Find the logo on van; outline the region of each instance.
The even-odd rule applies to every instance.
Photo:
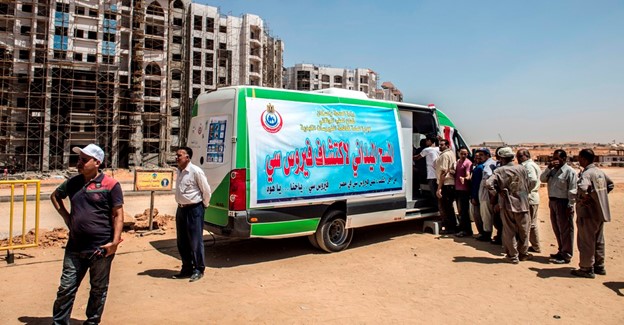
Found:
[[[262,113],[261,118],[261,123],[263,127],[266,131],[271,133],[275,133],[279,132],[282,127],[283,122],[281,115],[277,112],[272,104],[268,104],[266,110]]]

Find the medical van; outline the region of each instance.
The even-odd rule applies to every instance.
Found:
[[[187,144],[194,152],[192,162],[204,170],[213,193],[204,217],[205,228],[218,235],[239,238],[278,238],[307,236],[311,244],[327,252],[337,252],[349,247],[355,228],[438,215],[437,204],[425,180],[414,172],[413,152],[427,135],[442,135],[451,140],[455,148],[465,144],[448,117],[431,106],[369,99],[361,92],[337,89],[318,92],[306,92],[248,86],[235,86],[199,95],[193,107]]]

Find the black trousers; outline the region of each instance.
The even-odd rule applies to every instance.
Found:
[[[450,232],[455,232],[457,228],[457,219],[454,208],[453,204],[456,198],[455,189],[455,185],[442,185],[442,197],[440,201],[442,211],[441,211],[443,219],[443,224],[446,230]]]
[[[459,229],[464,232],[468,234],[473,234],[470,216],[470,191],[465,191],[459,190],[456,191],[457,201],[459,208],[460,219],[459,224]]]
[[[202,202],[197,204],[182,208],[178,207],[176,213],[176,226],[177,246],[182,262],[182,268],[181,272],[190,274],[195,271],[204,272],[205,267],[204,256],[203,227],[204,207]]]

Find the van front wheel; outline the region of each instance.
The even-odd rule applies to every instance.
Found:
[[[334,210],[328,213],[322,220],[320,225],[315,235],[317,243],[321,249],[327,252],[336,252],[341,251],[347,248],[352,240],[353,234],[353,230],[346,227],[346,216],[342,211]]]

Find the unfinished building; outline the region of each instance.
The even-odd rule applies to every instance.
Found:
[[[61,1],[41,0],[0,0],[0,164],[9,165],[18,171],[46,171],[74,166],[78,156],[71,152],[71,147],[96,142],[107,153],[103,167],[122,168],[133,166],[162,166],[173,161],[172,151],[186,142],[186,132],[194,99],[199,93],[230,85],[257,85],[281,87],[283,45],[281,41],[269,36],[260,17],[252,15],[233,17],[221,15],[217,8],[184,1],[94,0]]]

